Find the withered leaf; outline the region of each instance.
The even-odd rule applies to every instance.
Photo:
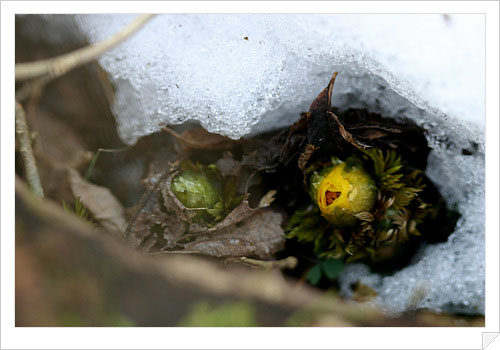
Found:
[[[192,233],[208,232],[209,233],[219,231],[228,227],[230,227],[243,221],[249,218],[257,210],[251,208],[248,201],[245,198],[241,203],[230,212],[223,220],[212,227],[208,228],[206,226],[196,223],[192,223],[189,227],[189,232]]]
[[[254,211],[253,215],[249,219],[242,222],[238,225],[229,226],[222,230],[198,237],[195,241],[182,245],[184,249],[183,253],[196,253],[213,256],[220,258],[225,257],[244,257],[253,256],[262,259],[269,258],[278,251],[283,249],[285,242],[284,233],[281,224],[283,219],[282,214],[269,208]]]
[[[329,115],[337,122],[341,136],[348,142],[354,146],[359,149],[364,149],[371,148],[371,146],[362,143],[358,140],[356,140],[350,132],[346,130],[344,126],[340,121],[338,117],[332,112],[328,111],[327,114]]]
[[[320,93],[312,103],[310,107],[310,111],[321,112],[325,112],[331,108],[332,102],[332,96],[334,84],[337,76],[339,72],[334,72],[330,81],[326,88]]]
[[[315,145],[308,143],[310,144],[307,144],[304,150],[301,154],[298,160],[298,166],[302,173],[304,178],[304,184],[306,181],[306,169],[307,163],[314,152],[318,147],[313,146]]]
[[[353,215],[360,220],[368,222],[372,222],[374,221],[374,217],[372,213],[368,212],[364,211],[366,212],[361,212]]]
[[[202,128],[195,128],[186,130],[180,135],[173,130],[165,126],[162,130],[174,137],[181,145],[184,151],[195,150],[232,150],[239,142],[218,134],[208,132],[208,131]]]
[[[270,190],[260,199],[258,207],[261,208],[262,208],[270,206],[275,199],[275,194],[276,196],[277,192],[276,190]]]
[[[113,232],[125,233],[127,225],[125,218],[123,206],[120,203],[108,188],[95,185],[84,180],[81,177],[77,171],[73,169],[69,169],[68,173],[70,185],[75,198],[80,198],[80,200],[87,209],[91,212],[94,217],[102,226]]]

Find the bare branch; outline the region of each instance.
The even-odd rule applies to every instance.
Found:
[[[18,137],[20,153],[21,153],[26,173],[26,177],[30,190],[38,197],[43,197],[44,195],[34,157],[29,133],[24,110],[22,106],[16,101],[15,117],[16,133]]]
[[[48,75],[53,78],[57,77],[76,67],[89,62],[98,57],[106,51],[112,48],[122,42],[131,35],[140,29],[150,19],[155,15],[142,15],[138,17],[126,27],[112,37],[97,44],[85,47],[63,55],[54,58],[33,62],[16,64],[15,69],[15,80],[23,80],[41,77],[41,76]]]

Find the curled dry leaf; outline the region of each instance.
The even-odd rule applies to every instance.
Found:
[[[195,241],[183,244],[184,252],[189,253],[198,253],[213,256],[220,258],[225,257],[244,257],[253,256],[261,259],[270,258],[276,252],[283,249],[285,244],[284,233],[281,227],[281,223],[283,219],[282,214],[271,209],[264,209],[256,210],[250,218],[242,222],[238,225],[233,225],[207,235],[201,235],[197,237]]]
[[[298,162],[298,166],[301,171],[303,175],[303,180],[305,184],[306,182],[306,167],[308,162],[312,155],[318,148],[319,147],[316,147],[312,144],[307,144],[304,150],[299,157]]]
[[[68,175],[71,188],[75,197],[80,199],[83,204],[92,214],[95,219],[105,228],[112,232],[124,233],[126,229],[127,225],[124,214],[124,208],[108,188],[103,187],[92,184],[82,179],[78,172],[73,169],[69,169]]]
[[[339,128],[339,131],[344,140],[348,142],[352,145],[359,149],[366,149],[371,147],[371,146],[363,144],[358,140],[356,140],[352,134],[348,131],[346,130],[344,126],[340,121],[338,117],[332,112],[328,111],[327,114],[331,116],[337,123]]]
[[[200,233],[205,232],[212,233],[217,232],[238,224],[243,221],[251,217],[255,213],[256,209],[251,208],[247,200],[245,198],[241,203],[228,214],[222,221],[218,223],[214,226],[209,228],[198,224],[194,223],[189,226],[189,232],[194,233]]]

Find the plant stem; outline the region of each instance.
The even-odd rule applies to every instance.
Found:
[[[43,197],[44,195],[34,157],[29,132],[23,107],[16,101],[15,117],[16,133],[18,137],[20,152],[22,156],[26,174],[26,178],[30,189],[37,197]]]
[[[250,265],[268,270],[277,269],[292,269],[296,267],[298,262],[297,258],[293,256],[289,256],[289,257],[279,260],[268,261],[262,260],[253,259],[245,257],[237,258],[232,258],[226,259],[226,263],[232,263],[241,262]]]
[[[86,172],[84,178],[87,181],[89,181],[93,171],[98,158],[101,152],[108,153],[118,152],[122,152],[127,150],[131,148],[131,146],[127,146],[122,148],[116,149],[107,149],[99,148],[96,152],[92,159]]]

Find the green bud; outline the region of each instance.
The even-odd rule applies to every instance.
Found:
[[[221,191],[219,187],[205,175],[189,170],[181,173],[172,180],[171,189],[180,202],[182,202],[186,208],[205,208],[209,209],[214,207],[216,203],[221,200]]]

